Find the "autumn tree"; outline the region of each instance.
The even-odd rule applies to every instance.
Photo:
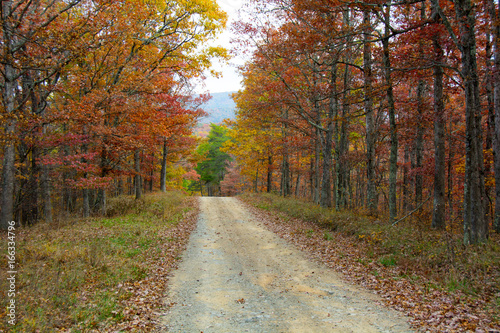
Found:
[[[37,175],[41,172],[41,187],[44,191],[45,219],[51,220],[50,190],[61,191],[62,204],[65,210],[74,211],[80,201],[84,216],[88,216],[92,207],[102,212],[106,211],[106,193],[114,186],[123,189],[122,177],[135,177],[137,196],[147,184],[152,184],[155,168],[150,165],[157,162],[166,138],[188,135],[194,123],[202,114],[196,103],[186,102],[193,98],[189,80],[201,76],[213,57],[226,57],[225,50],[215,47],[198,47],[215,36],[225,24],[225,15],[213,1],[194,2],[90,1],[83,0],[66,2],[50,1],[2,1],[3,41],[9,48],[4,48],[2,56],[4,66],[3,97],[5,128],[3,138],[7,143],[4,150],[2,222],[12,220],[22,201],[39,196],[28,192],[32,182],[38,187]],[[14,177],[16,157],[23,173],[30,172],[33,181],[20,180],[21,191],[14,195],[13,188],[17,181]],[[23,223],[32,223],[36,216],[22,218]],[[29,211],[27,204],[21,204],[23,210]],[[61,182],[48,182],[52,178]]]
[[[253,47],[253,58],[241,69],[247,77],[251,75],[262,85],[260,91],[251,80],[244,81],[245,88],[237,94],[239,111],[252,116],[237,118],[233,129],[249,143],[257,144],[254,136],[260,136],[260,130],[244,134],[244,129],[283,128],[287,138],[306,136],[310,140],[298,140],[308,147],[291,155],[307,156],[312,200],[327,207],[332,197],[337,209],[347,207],[347,196],[358,205],[363,202],[372,214],[378,214],[383,206],[388,208],[388,220],[396,224],[400,209],[409,213],[405,218],[418,211],[433,211],[429,226],[443,230],[453,217],[463,214],[465,244],[484,242],[488,238],[487,194],[484,176],[488,177],[487,187],[492,188],[489,163],[491,154],[483,154],[483,149],[492,149],[498,162],[498,140],[492,133],[498,133],[496,111],[496,87],[498,40],[498,10],[496,2],[485,1],[473,6],[471,1],[403,1],[399,2],[371,1],[349,3],[332,1],[286,0],[261,1],[254,0],[247,7],[254,19],[235,24],[241,35],[240,45]],[[287,163],[288,152],[281,157],[283,167],[275,169],[277,176],[287,180],[287,173],[300,158]],[[270,122],[258,110],[272,110],[275,119]],[[486,137],[483,137],[483,114],[488,114]],[[234,147],[244,147],[243,141],[234,134]],[[478,83],[483,79],[486,84],[483,95]],[[432,205],[425,204],[433,197]],[[242,166],[242,172],[250,173]]]

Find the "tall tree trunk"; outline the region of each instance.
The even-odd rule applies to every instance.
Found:
[[[295,197],[298,197],[299,196],[299,192],[301,176],[300,172],[298,172],[296,179],[295,193]]]
[[[4,111],[8,116],[13,115],[15,108],[15,103],[17,74],[11,59],[11,54],[14,44],[13,23],[9,16],[12,9],[12,5],[13,1],[1,1],[2,10],[3,46],[7,55],[7,60],[4,65],[4,76],[5,80],[3,90],[3,95]],[[2,174],[1,209],[0,222],[0,229],[5,230],[7,229],[11,220],[13,220],[14,206],[15,159],[15,145],[9,138],[4,147],[4,156]],[[11,136],[15,135],[16,121],[12,116],[12,119],[8,119],[4,127],[4,135]]]
[[[342,112],[340,130],[340,136],[338,146],[339,153],[337,161],[339,165],[339,169],[337,173],[337,209],[342,209],[347,207],[349,198],[348,192],[349,182],[349,171],[347,155],[349,151],[349,141],[347,129],[348,120],[347,120],[350,112],[349,101],[349,92],[347,88],[349,85],[350,78],[349,67],[346,65],[344,76],[344,91]]]
[[[366,169],[367,180],[366,203],[368,209],[371,214],[375,213],[376,208],[375,165],[375,127],[373,106],[372,87],[373,76],[372,72],[371,33],[372,28],[371,26],[370,13],[367,9],[363,14],[363,24],[364,28],[363,37],[363,55],[364,77],[364,104],[366,119]]]
[[[418,170],[415,175],[415,207],[419,206],[422,200],[423,186],[423,177],[422,173],[424,145],[423,137],[424,133],[424,124],[417,120],[417,125],[415,143],[415,168]],[[426,93],[426,83],[424,79],[420,79],[418,83],[417,92],[417,114],[419,120],[423,119],[424,115],[424,97]],[[419,55],[423,60],[425,56],[424,51],[424,43],[423,39],[419,39]],[[421,5],[421,19],[423,22],[426,18],[426,2],[424,1]]]
[[[385,33],[384,38],[382,38],[383,50],[383,58],[385,81],[387,87],[386,89],[388,108],[390,127],[390,140],[391,144],[389,162],[389,219],[391,224],[397,218],[397,175],[398,145],[398,141],[396,121],[394,99],[392,78],[391,77],[391,69],[389,45],[389,37],[391,33],[390,26],[390,10],[391,6],[387,5],[384,15]]]
[[[332,207],[331,198],[331,182],[332,160],[332,151],[333,129],[333,122],[330,122],[327,126],[327,130],[324,136],[325,141],[323,145],[323,166],[322,175],[321,192],[320,203],[321,207]]]
[[[86,218],[90,216],[90,208],[89,193],[89,189],[84,187],[82,195],[83,203],[83,217]],[[82,153],[86,155],[88,148],[86,143],[85,143],[83,144],[82,145]],[[84,126],[83,131],[83,135],[87,137],[87,130],[86,126]],[[86,158],[82,157],[82,163],[85,164],[87,163]],[[84,173],[84,178],[87,178],[88,176],[87,172]]]
[[[336,128],[341,128],[336,135],[336,147],[335,151],[336,155],[336,180],[335,206],[337,210],[344,209],[347,205],[347,197],[349,180],[348,173],[347,160],[346,156],[349,149],[349,144],[347,132],[347,118],[349,114],[349,99],[350,95],[348,87],[350,86],[351,75],[350,74],[350,67],[346,65],[344,68],[342,100],[342,114],[340,118],[336,116]],[[351,52],[352,36],[347,36],[345,42],[347,47],[344,53],[344,57],[348,62],[351,56]],[[343,23],[344,29],[349,30],[351,25],[350,20],[350,10],[346,9],[343,13]],[[340,126],[338,125],[340,121]]]
[[[487,4],[487,8],[490,18],[493,41],[493,47],[492,54],[494,58],[494,62],[492,68],[492,75],[491,80],[493,84],[492,88],[493,92],[494,122],[493,147],[494,159],[495,181],[495,208],[494,227],[497,232],[500,233],[500,18],[494,0],[486,0]]]
[[[257,167],[254,183],[254,193],[258,193],[259,191],[258,187],[259,173],[259,166],[257,166]]]
[[[142,183],[141,170],[140,166],[141,166],[140,150],[136,149],[134,153],[134,160],[135,180],[135,198],[136,200],[141,199],[142,195]]]
[[[41,174],[41,190],[43,201],[43,208],[44,218],[45,222],[52,222],[53,218],[52,211],[51,188],[49,172],[50,172],[49,167],[43,164]]]
[[[487,125],[485,141],[485,151],[488,152],[492,151],[493,147],[494,125],[495,118],[493,86],[492,63],[491,59],[492,57],[492,50],[491,35],[490,31],[486,31],[486,42],[485,51],[486,55],[485,64],[485,77],[486,85],[485,83],[487,106]],[[491,196],[492,186],[486,184],[486,195],[488,199],[487,209],[488,223],[489,223],[492,217],[494,220],[494,201],[491,200]],[[484,167],[485,176],[489,178],[493,176],[494,165],[491,165],[493,161],[488,158]]]
[[[310,197],[311,201],[314,201],[314,161],[311,157],[310,161],[309,172],[309,177],[310,193]],[[311,139],[312,143],[310,144],[313,146],[315,141],[313,140],[315,139]]]
[[[124,191],[124,184],[123,177],[121,177],[118,179],[117,188],[117,194],[118,196],[123,195]]]
[[[448,172],[448,178],[447,182],[448,186],[448,190],[447,194],[448,198],[448,220],[452,222],[454,215],[453,195],[453,163],[452,165],[453,157],[453,151],[452,147],[453,143],[451,139],[451,136],[453,132],[453,125],[450,121],[448,133],[449,140],[448,141],[448,162],[447,166]]]
[[[272,189],[272,156],[270,152],[268,153],[267,174],[267,187],[266,191],[267,193],[271,193]]]
[[[151,155],[151,166],[150,177],[148,186],[148,190],[151,192],[153,192],[154,173],[155,167],[155,157],[153,152]]]
[[[290,184],[290,169],[288,152],[284,152],[282,163],[281,178],[280,195],[284,197],[285,197],[289,196],[290,188],[289,190]]]
[[[410,162],[410,153],[409,148],[410,147],[406,146],[404,152],[404,157],[403,178],[403,203],[402,208],[404,212],[408,212],[410,209],[410,190],[409,192],[410,184],[410,179],[408,169],[408,165]]]
[[[101,153],[100,165],[101,169],[101,177],[106,177],[108,173],[109,169],[109,160],[107,150],[107,138],[105,135],[103,138],[103,145]],[[97,210],[103,215],[107,215],[107,196],[106,189],[102,188],[98,190],[97,203]],[[105,120],[105,126],[108,126],[107,120]]]
[[[288,110],[286,109],[283,114],[284,122],[282,126],[283,146],[282,172],[281,185],[280,190],[280,194],[284,197],[288,197],[290,194],[290,173],[289,154],[287,137],[288,135],[288,126],[287,122],[288,118]]]
[[[320,200],[320,189],[319,191],[320,185],[320,153],[321,149],[320,144],[320,130],[316,128],[315,149],[314,170],[314,203],[319,204]]]
[[[83,191],[82,195],[83,199],[83,217],[86,218],[90,216],[90,199],[89,192],[90,190],[86,188],[85,188],[81,191]]]
[[[415,174],[415,207],[419,206],[422,200],[423,186],[423,177],[422,173],[423,161],[424,143],[423,139],[424,129],[422,122],[417,120],[417,125],[415,143],[415,168],[418,170]],[[425,80],[419,80],[417,91],[417,114],[419,119],[423,119],[424,115],[424,106],[425,84]]]
[[[51,190],[50,173],[50,169],[48,165],[41,165],[41,180],[40,178],[41,185],[41,192],[43,203],[43,213],[45,222],[49,222],[49,223],[53,221],[52,210]],[[42,125],[42,133],[45,134],[47,129],[46,126],[48,125]],[[46,150],[44,150],[44,154],[48,154]]]
[[[477,70],[475,28],[476,19],[471,0],[455,0],[456,17],[460,32],[460,49],[462,56],[462,77],[464,78],[466,127],[465,137],[466,149],[465,184],[464,193],[464,244],[473,244],[486,241],[488,237],[488,226],[485,211],[485,188],[483,172],[483,154],[481,120],[481,109],[479,89],[479,82]]]
[[[160,182],[160,189],[162,192],[166,192],[166,174],[167,162],[168,150],[167,143],[167,139],[164,139],[163,146],[162,161],[161,165]]]
[[[330,83],[332,91],[331,90],[329,101],[329,106],[326,130],[323,137],[324,139],[323,146],[323,171],[320,203],[321,207],[331,207],[332,205],[331,181],[332,163],[332,156],[334,124],[334,118],[338,118],[338,108],[337,79],[337,61],[336,58],[331,66],[331,76]]]
[[[444,112],[443,89],[443,78],[444,72],[443,68],[444,54],[440,42],[440,36],[436,32],[432,37],[435,57],[434,66],[434,137],[435,155],[434,178],[434,196],[433,209],[432,228],[444,229],[446,225],[445,178],[446,177],[445,170],[446,166],[445,153],[445,125]]]

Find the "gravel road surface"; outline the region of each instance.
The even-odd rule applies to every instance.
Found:
[[[301,251],[277,237],[252,216],[236,198],[200,197],[201,212],[197,228],[193,234],[178,270],[174,272],[166,302],[173,305],[163,318],[159,330],[165,332],[381,332],[412,332],[404,316],[381,305],[376,295],[344,282],[335,272],[308,259]]]

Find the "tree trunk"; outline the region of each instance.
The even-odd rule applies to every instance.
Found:
[[[451,135],[453,132],[453,125],[450,121],[448,133],[448,137],[450,138],[448,141],[448,162],[447,166],[448,172],[448,180],[447,182],[448,186],[448,190],[447,194],[448,198],[448,210],[449,212],[448,217],[449,221],[452,221],[454,217],[454,213],[453,196],[452,197],[453,191],[453,163],[452,165],[453,157],[453,153]]]
[[[342,114],[340,120],[340,129],[339,138],[336,145],[336,196],[335,205],[337,210],[345,208],[348,204],[349,169],[347,165],[348,161],[347,156],[349,149],[349,142],[347,130],[348,118],[350,111],[350,100],[349,102],[350,93],[348,88],[351,82],[350,67],[346,65],[344,69],[342,103]],[[347,46],[344,56],[347,62],[352,57],[351,50],[352,36],[348,36],[345,42]],[[343,24],[346,29],[350,29],[350,10],[348,9],[343,12]]]
[[[384,14],[385,26],[385,35],[382,39],[383,49],[383,59],[387,98],[390,127],[390,140],[391,144],[389,162],[389,219],[391,224],[396,220],[397,214],[397,175],[398,145],[398,141],[396,121],[394,100],[393,87],[391,75],[391,69],[389,45],[389,35],[391,34],[390,25],[390,5],[388,5]]]
[[[272,187],[272,156],[269,152],[268,156],[267,173],[267,193],[271,193]]]
[[[423,137],[424,133],[424,125],[421,120],[424,116],[424,98],[426,90],[426,84],[424,79],[420,79],[417,88],[417,114],[418,118],[417,123],[417,131],[415,141],[415,166],[417,169],[415,176],[415,207],[418,207],[422,201],[423,183],[423,177],[422,173],[424,145]],[[419,55],[423,60],[425,55],[424,50],[424,42],[421,38],[419,41]],[[424,1],[421,5],[421,19],[422,21],[426,20],[426,2]]]
[[[367,167],[366,171],[367,177],[366,204],[368,209],[371,214],[375,213],[376,209],[375,166],[375,128],[373,107],[372,86],[373,77],[372,70],[371,37],[370,36],[371,32],[370,11],[364,11],[363,22],[364,27],[363,42],[364,90],[364,103],[366,118],[366,153]]]
[[[12,1],[1,1],[2,11],[3,45],[8,58],[4,66],[4,76],[5,80],[4,84],[3,95],[4,111],[8,116],[13,114],[15,110],[15,102],[17,73],[10,59],[14,41],[12,21],[9,17],[12,7]],[[9,138],[4,147],[4,156],[2,174],[1,207],[0,224],[0,229],[5,230],[9,227],[8,223],[13,220],[14,206],[15,159],[15,145]],[[16,122],[13,118],[7,120],[4,129],[4,135],[11,136],[15,135]]]
[[[338,118],[338,105],[337,86],[336,82],[337,78],[337,65],[336,60],[331,66],[331,77],[330,84],[332,90],[330,94],[326,133],[324,133],[323,152],[323,171],[320,203],[321,207],[332,207],[331,183],[332,161],[332,150],[334,126],[334,118]]]
[[[319,204],[320,200],[320,162],[321,155],[320,153],[321,149],[320,144],[320,130],[316,128],[315,154],[314,167],[314,203]]]
[[[89,189],[85,188],[84,187],[82,197],[83,195],[83,217],[86,218],[90,216],[90,208],[89,193]]]
[[[137,200],[141,199],[142,195],[142,183],[141,170],[140,165],[141,167],[140,150],[136,149],[134,153],[134,160],[135,180],[135,199]]]
[[[494,62],[492,68],[492,75],[491,80],[493,84],[492,88],[493,92],[494,122],[493,145],[494,160],[495,180],[495,208],[494,227],[497,232],[500,233],[500,18],[493,0],[487,0],[487,8],[490,18],[493,41],[493,47],[492,54],[494,58]]]
[[[300,171],[297,175],[296,181],[295,192],[295,197],[298,197],[299,196],[299,192],[301,176]]]
[[[423,142],[424,127],[421,121],[417,120],[417,131],[415,141],[415,167],[417,170],[415,174],[415,207],[418,207],[422,201],[423,185],[423,177],[422,172],[423,162],[424,140]],[[424,106],[425,84],[425,80],[419,80],[417,91],[417,114],[419,119],[423,119],[424,113]]]
[[[148,190],[151,192],[153,192],[154,173],[155,167],[155,157],[153,152],[151,155],[151,166],[150,177],[148,186]]]
[[[101,177],[106,177],[108,173],[109,167],[109,160],[106,146],[107,140],[107,136],[103,136],[103,142],[104,142],[101,153],[100,168],[101,166]],[[98,190],[97,201],[97,210],[103,215],[107,215],[107,196],[106,189],[102,188]],[[106,120],[104,125],[107,126]]]
[[[89,189],[84,187],[82,195],[83,203],[83,217],[86,218],[90,216],[90,210],[89,193]],[[86,155],[88,148],[86,143],[85,142],[82,146],[82,153]],[[87,129],[84,125],[83,132],[84,136],[87,136]],[[82,161],[82,163],[85,164],[87,163],[86,159],[83,156]],[[87,172],[84,173],[84,178],[87,178],[88,176]]]
[[[314,201],[314,161],[311,157],[310,161],[309,172],[309,176],[310,194],[310,200],[313,201]],[[310,140],[312,141],[311,145],[314,145],[314,139]]]
[[[410,147],[406,146],[404,152],[404,157],[403,178],[403,203],[402,208],[405,213],[411,210],[410,201],[410,190],[409,192],[410,184],[410,179],[408,169],[408,165],[410,162],[410,153],[409,148]]]
[[[281,182],[280,193],[283,197],[288,197],[290,194],[290,174],[289,155],[287,138],[288,134],[288,126],[286,122],[288,119],[288,110],[285,110],[283,116],[284,122],[282,126],[283,146],[282,174]]]
[[[342,209],[347,207],[348,203],[349,172],[347,155],[349,150],[349,140],[347,130],[347,121],[349,114],[349,93],[348,89],[344,88],[342,112],[342,116],[340,120],[340,136],[336,151],[338,150],[337,159],[336,181],[337,185],[336,204],[336,209]],[[350,78],[349,67],[346,65],[344,76],[344,87],[348,87]]]
[[[432,38],[435,56],[434,75],[434,136],[435,156],[434,179],[434,195],[433,210],[432,227],[438,229],[444,229],[446,225],[445,183],[445,169],[446,165],[445,156],[445,125],[444,112],[443,89],[443,77],[444,73],[442,65],[444,60],[444,54],[439,39],[440,37],[437,32]]]
[[[332,159],[332,151],[333,129],[333,121],[328,124],[327,130],[324,136],[325,140],[323,147],[323,163],[321,191],[320,204],[321,207],[332,207],[331,198],[331,181]]]
[[[167,143],[167,139],[164,139],[163,146],[163,150],[161,167],[160,180],[160,189],[162,192],[166,192],[166,176],[167,160],[168,150]]]
[[[460,35],[460,49],[462,56],[462,75],[464,79],[465,95],[466,130],[465,134],[466,152],[465,182],[464,193],[464,244],[474,244],[486,241],[488,237],[488,226],[485,214],[485,188],[483,172],[483,159],[481,117],[481,109],[477,68],[475,30],[475,14],[470,0],[455,0],[456,19],[459,25]]]
[[[53,219],[52,212],[51,189],[49,171],[50,173],[49,167],[43,164],[41,174],[41,190],[43,201],[43,208],[44,218],[45,222],[52,222]]]

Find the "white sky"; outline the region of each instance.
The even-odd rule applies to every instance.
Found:
[[[207,77],[204,87],[199,87],[200,92],[207,91],[211,93],[231,91],[236,91],[241,89],[241,78],[238,74],[235,66],[243,63],[243,60],[237,58],[233,58],[227,63],[222,63],[218,61],[213,61],[213,69],[223,74],[218,80],[206,72]],[[217,0],[219,5],[228,15],[228,21],[226,30],[220,35],[217,40],[213,42],[214,46],[219,45],[231,50],[231,46],[230,41],[232,34],[230,31],[231,24],[237,17],[237,11],[242,5],[244,0]]]

